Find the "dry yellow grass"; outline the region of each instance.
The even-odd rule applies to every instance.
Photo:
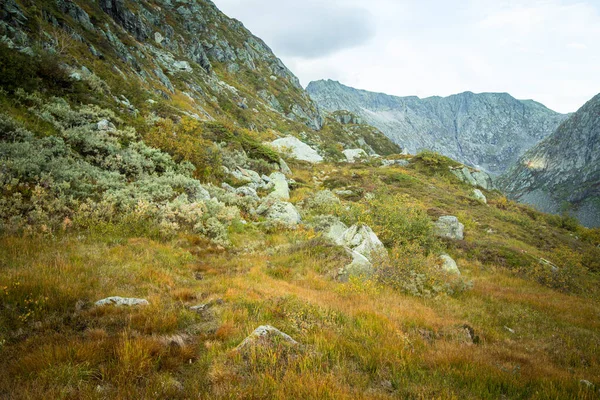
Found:
[[[521,399],[598,399],[598,387],[588,387],[581,379],[600,385],[600,308],[597,292],[584,285],[576,290],[549,287],[510,265],[521,261],[512,252],[496,253],[492,250],[505,247],[519,255],[523,251],[545,257],[559,256],[553,244],[565,243],[586,253],[594,246],[572,238],[567,231],[548,225],[542,216],[527,217],[521,208],[506,210],[472,204],[466,195],[468,188],[409,169],[353,168],[323,165],[330,177],[359,181],[396,173],[412,176],[419,183],[397,186],[406,179],[400,177],[385,187],[406,197],[412,206],[427,209],[439,208],[468,220],[465,243],[443,243],[444,248],[455,256],[465,276],[474,281],[474,288],[458,294],[424,298],[406,294],[378,282],[353,279],[344,285],[333,279],[334,271],[347,260],[322,246],[311,229],[266,233],[252,228],[232,234],[232,247],[226,250],[194,236],[181,236],[165,243],[142,238],[97,237],[66,233],[63,237],[0,237],[0,357],[0,398],[214,399],[243,398],[385,399],[390,398],[433,399]],[[265,349],[244,358],[232,351],[257,325],[270,324],[294,337],[302,346],[294,351]],[[112,295],[147,298],[151,305],[137,308],[92,307],[94,301]],[[536,224],[543,224],[549,237],[544,241],[534,235]],[[319,172],[302,166],[296,174],[304,180]],[[479,341],[466,340],[464,325],[472,328]],[[205,312],[191,312],[188,306],[209,303]],[[592,287],[599,281],[593,270],[584,277]],[[295,192],[295,202],[311,194],[310,189]]]

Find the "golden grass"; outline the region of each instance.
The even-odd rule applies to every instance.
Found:
[[[312,229],[267,233],[250,229],[232,234],[232,248],[219,248],[199,238],[182,236],[163,243],[143,238],[95,237],[83,238],[74,233],[57,238],[1,237],[0,243],[0,355],[4,361],[0,368],[0,398],[222,399],[241,398],[387,399],[392,398],[429,399],[533,398],[598,399],[598,391],[579,382],[584,379],[600,386],[600,307],[596,291],[560,291],[541,285],[529,276],[489,261],[481,250],[501,246],[543,257],[560,256],[554,245],[571,243],[584,251],[592,245],[568,238],[569,233],[523,216],[520,209],[506,210],[470,204],[467,189],[441,178],[425,177],[415,170],[395,168],[420,183],[402,187],[402,178],[385,187],[403,195],[412,206],[462,215],[468,224],[465,243],[443,243],[446,250],[455,256],[465,276],[474,281],[474,289],[453,296],[443,295],[430,299],[407,295],[373,281],[354,279],[345,284],[336,282],[331,272],[348,261],[318,244]],[[262,348],[244,358],[232,350],[257,326],[271,323],[301,343],[299,349]],[[151,305],[137,308],[93,307],[94,301],[112,295],[147,298]],[[330,175],[355,173],[374,182],[386,169],[319,166]],[[480,339],[477,345],[465,339],[464,325],[469,325]],[[295,175],[306,181],[316,171],[304,166]],[[542,224],[548,237],[544,242],[531,235]],[[187,307],[202,303],[211,305],[204,312],[192,312]],[[311,195],[309,188],[294,193],[294,202]],[[598,277],[590,272],[586,277],[594,285]]]

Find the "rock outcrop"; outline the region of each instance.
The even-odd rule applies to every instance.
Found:
[[[347,110],[357,115],[362,120],[379,129],[392,140],[413,154],[423,149],[433,150],[466,164],[479,168],[494,174],[500,174],[517,161],[520,155],[553,132],[567,116],[556,113],[536,102],[518,100],[505,93],[490,93],[476,94],[468,92],[447,97],[433,97],[421,99],[417,97],[399,97],[359,90],[329,80],[311,82],[306,89],[320,107],[328,111]]]
[[[150,304],[146,299],[132,298],[125,298],[117,296],[112,296],[114,297],[110,297],[97,301],[94,305],[98,307],[111,305],[116,306],[146,306]]]
[[[533,205],[542,211],[553,213],[569,212],[578,218],[582,224],[592,227],[600,226],[600,95],[597,95],[560,126],[553,134],[526,153],[515,166],[498,180],[499,186],[513,199]]]

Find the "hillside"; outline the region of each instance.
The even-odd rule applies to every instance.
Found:
[[[344,110],[322,114],[275,55],[237,21],[227,18],[210,1],[8,0],[0,4],[0,359],[0,399],[324,399],[460,398],[473,399],[526,398],[595,399],[600,394],[600,302],[600,230],[584,228],[568,216],[549,215],[507,199],[491,186],[489,176],[434,152],[407,155],[361,115]]]
[[[600,226],[600,94],[592,99],[562,124],[553,134],[526,153],[499,181],[502,188],[516,200],[533,205],[545,212],[554,213],[568,212],[574,215],[586,226]]]
[[[351,88],[333,80],[310,82],[306,89],[319,106],[328,111],[349,110],[379,129],[397,144],[413,153],[426,149],[438,152],[469,165],[483,169],[492,174],[500,174],[517,161],[520,155],[554,131],[567,116],[556,113],[533,101],[519,101],[505,93],[490,93],[476,94],[468,92],[447,97],[433,97],[421,99],[417,97],[398,97]]]

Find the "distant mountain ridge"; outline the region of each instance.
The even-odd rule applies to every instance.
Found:
[[[557,213],[570,210],[585,226],[600,226],[600,93],[588,102],[567,120],[550,136],[528,151],[515,166],[499,179],[498,183],[510,196],[522,202],[529,203],[546,212]]]
[[[346,110],[353,112],[370,124],[378,128],[393,141],[413,153],[423,149],[433,150],[462,162],[485,170],[493,174],[501,174],[518,160],[519,156],[553,132],[568,116],[553,111],[541,104],[531,100],[518,100],[506,93],[487,93],[477,94],[467,92],[447,97],[430,97],[421,99],[415,96],[401,97],[355,89],[332,80],[310,82],[306,90],[321,108],[329,111]]]

